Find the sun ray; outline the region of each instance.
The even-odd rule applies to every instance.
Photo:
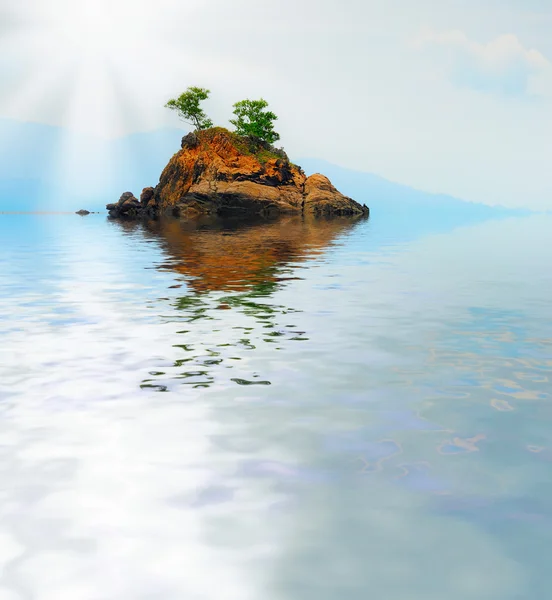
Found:
[[[163,107],[168,98],[191,83],[210,87],[214,77],[223,86],[238,74],[254,78],[256,74],[228,57],[217,57],[199,50],[195,35],[183,40],[181,33],[203,4],[197,0],[187,2],[187,22],[180,24],[174,0],[157,0],[155,4],[143,0],[56,0],[23,0],[21,5],[13,4],[9,11],[0,9],[3,20],[0,43],[0,75],[4,78],[0,96],[0,115],[9,118],[39,122],[60,127],[55,132],[56,148],[42,148],[42,160],[48,161],[46,189],[53,186],[48,203],[59,208],[72,207],[77,202],[94,201],[96,206],[102,193],[116,194],[117,169],[122,168],[125,174],[137,173],[132,181],[141,181],[145,178],[139,176],[144,164],[142,150],[124,144],[125,156],[120,155],[123,145],[105,141],[133,132],[153,130],[163,125],[181,126]]]

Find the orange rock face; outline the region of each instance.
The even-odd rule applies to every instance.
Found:
[[[173,156],[161,174],[159,183],[153,190],[146,188],[142,195],[143,216],[156,216],[162,214],[171,214],[191,217],[207,214],[242,214],[267,216],[273,214],[322,214],[359,215],[368,213],[368,209],[337,191],[326,177],[317,174],[307,178],[301,168],[290,162],[283,151],[277,150],[262,142],[240,137],[222,128],[211,129],[189,134],[182,139],[182,149]],[[111,216],[119,216],[116,209],[111,209]]]

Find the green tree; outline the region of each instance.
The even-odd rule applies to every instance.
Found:
[[[236,128],[236,133],[243,136],[251,136],[259,138],[271,144],[280,138],[279,134],[273,130],[273,122],[279,118],[273,112],[265,110],[269,104],[262,98],[259,100],[243,100],[234,104],[234,112],[236,119],[229,120]]]
[[[179,117],[187,123],[193,126],[197,130],[207,129],[213,126],[212,121],[207,117],[205,113],[200,107],[200,102],[206,100],[209,96],[210,90],[198,87],[188,87],[187,90],[175,99],[171,99],[166,103],[165,107],[177,111]]]

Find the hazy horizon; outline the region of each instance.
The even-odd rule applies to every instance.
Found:
[[[143,187],[156,185],[163,168],[173,154],[180,149],[180,138],[188,132],[187,128],[165,127],[156,130],[135,132],[110,139],[88,133],[76,132],[54,125],[0,118],[0,150],[5,157],[0,167],[0,212],[73,212],[77,208],[102,211],[106,203],[118,198],[124,190],[139,194]],[[319,172],[328,176],[343,193],[370,205],[372,209],[403,209],[434,208],[442,212],[452,208],[483,210],[543,212],[544,209],[474,201],[457,197],[442,191],[434,192],[406,185],[371,172],[353,169],[348,165],[337,164],[316,156],[292,157],[292,161],[304,168],[307,175]],[[44,146],[54,150],[44,154]],[[17,209],[21,202],[25,208]]]

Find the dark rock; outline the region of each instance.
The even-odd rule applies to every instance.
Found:
[[[132,197],[127,199],[118,209],[121,214],[134,216],[137,215],[141,207],[140,202],[136,198]]]
[[[77,211],[76,210],[76,214],[83,216],[90,214],[90,211],[83,209],[81,209]]]
[[[137,200],[132,192],[126,192],[121,195],[121,196],[117,204],[120,206],[124,204],[127,200],[132,199],[136,199],[134,200],[139,201]]]
[[[197,147],[199,143],[199,141],[198,137],[195,133],[191,132],[182,138],[181,143],[181,148],[187,148],[191,149]]]
[[[112,203],[106,205],[110,218],[148,218],[153,219],[157,218],[159,211],[153,196],[154,188],[145,188],[141,195],[141,202],[130,193],[125,193],[116,204]]]
[[[152,187],[147,187],[142,190],[142,192],[140,196],[140,202],[142,206],[146,206],[151,199],[153,198],[154,194],[154,188]]]

